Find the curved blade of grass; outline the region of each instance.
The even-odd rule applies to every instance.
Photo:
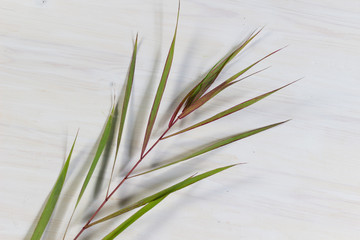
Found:
[[[169,122],[169,126],[171,126],[175,120],[175,119],[182,107],[186,108],[190,106],[193,102],[200,98],[206,90],[210,87],[227,63],[233,59],[242,49],[260,33],[262,29],[261,29],[256,32],[252,34],[237,48],[228,56],[223,58],[216,63],[210,70],[206,76],[184,97],[175,110]]]
[[[49,221],[57,202],[59,197],[66,177],[72,154],[78,134],[79,133],[77,133],[72,146],[70,152],[64,165],[52,190],[50,195],[46,203],[43,211],[32,235],[31,240],[37,240],[41,239],[43,233]]]
[[[179,118],[183,118],[204,104],[223,90],[228,87],[237,82],[253,75],[266,69],[261,70],[249,75],[248,76],[234,82],[233,81],[245,73],[253,67],[265,59],[285,48],[286,47],[283,47],[265,56],[239,72],[235,74],[231,77],[226,80],[215,88],[206,94],[195,101],[187,107],[184,110],[180,115]]]
[[[109,215],[99,220],[94,222],[87,227],[90,227],[97,224],[111,219],[132,210],[142,206],[164,196],[166,196],[177,191],[189,186],[203,179],[213,175],[227,169],[239,164],[233,164],[223,167],[222,167],[208,171],[202,174],[194,176],[192,176],[178,183],[158,192],[154,194],[136,202]]]
[[[208,152],[226,145],[231,143],[245,138],[256,134],[274,127],[289,121],[290,120],[286,120],[281,122],[269,125],[259,128],[240,133],[223,139],[216,142],[197,151],[181,159],[161,166],[132,176],[130,177],[134,177],[142,175],[161,169],[190,159]]]
[[[120,122],[118,132],[115,156],[109,181],[109,183],[107,191],[107,195],[108,195],[111,182],[115,166],[118,153],[121,140],[127,112],[129,102],[133,83],[135,68],[137,51],[138,33],[136,36],[132,57],[131,62],[129,69],[128,77],[126,86],[125,95],[123,100],[123,104],[121,114]]]
[[[99,160],[102,153],[109,139],[110,132],[112,124],[115,107],[116,106],[113,106],[111,112],[108,117],[105,128],[103,132],[98,146],[93,160],[89,169],[86,177],[84,181],[81,189],[75,206],[74,211],[78,205],[85,191],[90,180]]]
[[[223,82],[200,98],[183,111],[179,116],[179,120],[185,117],[200,107],[225,89],[236,83],[256,74],[263,71],[267,69],[266,67],[265,69],[263,69],[248,75],[238,80],[234,81],[237,77],[246,72],[247,71],[242,70],[242,71]]]
[[[137,220],[163,200],[166,196],[164,196],[162,197],[157,199],[149,203],[143,207],[130,217],[121,224],[111,232],[102,239],[104,240],[110,240],[114,239],[127,228]]]
[[[237,48],[227,57],[226,57],[217,64],[214,67],[206,77],[195,87],[191,97],[189,97],[185,105],[185,108],[189,107],[192,103],[201,97],[212,84],[223,69],[239,52],[243,49],[260,33],[262,29],[261,29],[254,34],[252,34]]]
[[[141,205],[137,205],[136,207],[144,206],[138,211],[126,220],[110,233],[102,239],[105,240],[112,240],[143,215],[154,207],[170,194],[197,182],[203,179],[211,176],[215,174],[237,165],[238,164],[234,164],[208,171],[200,175],[190,177],[181,182],[155,194],[140,201],[139,202],[143,201]],[[93,223],[99,223],[110,219],[116,216],[114,216],[101,220]],[[117,216],[125,212],[116,215]]]
[[[214,65],[209,72],[202,81],[195,86],[192,90],[188,92],[186,96],[184,97],[175,110],[173,114],[170,119],[169,123],[169,127],[171,127],[174,122],[176,117],[178,114],[180,110],[191,96],[193,96],[194,91],[195,91],[197,86],[203,81],[204,81],[204,79],[208,77],[208,76],[215,68],[221,61],[220,59],[219,62]]]
[[[122,136],[122,134],[125,122],[127,111],[131,93],[133,82],[135,69],[137,52],[138,35],[136,35],[136,37],[133,52],[130,66],[129,71],[126,88],[123,103],[119,128],[116,149],[116,156],[117,156]]]
[[[278,52],[287,47],[288,46],[286,46],[272,52],[268,54],[262,58],[253,63],[244,69],[237,73],[233,75],[233,76],[229,78],[225,81],[223,82],[229,83],[233,81],[243,74],[245,73],[253,67],[267,58]],[[262,71],[261,69],[260,71]]]
[[[173,38],[168,54],[165,64],[160,82],[157,90],[153,104],[148,121],[146,130],[143,144],[141,153],[141,157],[143,155],[146,149],[156,118],[160,104],[165,88],[171,67],[173,59],[175,44],[176,37],[178,24],[180,8],[180,1],[179,4],[177,16],[177,20],[174,34]]]
[[[294,83],[299,80],[295,80],[297,81],[292,82],[272,91],[266,93],[241,103],[230,108],[215,115],[214,116],[200,122],[189,127],[172,134],[168,136],[163,137],[163,139],[164,139],[183,133],[196,128],[207,124],[217,120],[245,108],[261,100],[282,89]]]
[[[86,177],[84,181],[77,200],[72,213],[69,220],[63,236],[63,240],[65,239],[67,232],[68,229],[70,225],[75,212],[80,201],[83,195],[90,180],[98,162],[102,153],[104,150],[108,142],[112,125],[114,115],[115,107],[114,105],[107,119],[107,121],[98,146],[93,160],[89,169]]]

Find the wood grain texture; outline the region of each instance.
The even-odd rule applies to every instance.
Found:
[[[188,126],[242,101],[279,87],[300,77],[306,77],[299,82],[233,116],[167,141],[160,145],[140,168],[144,170],[158,161],[164,161],[196,146],[237,132],[292,118],[291,122],[194,160],[179,168],[174,168],[131,180],[111,202],[113,206],[103,212],[109,212],[124,203],[120,198],[135,200],[154,192],[196,172],[237,162],[248,162],[179,192],[165,200],[125,232],[122,239],[142,240],[183,239],[277,239],[360,239],[360,161],[359,157],[360,133],[360,67],[360,2],[356,0],[338,1],[332,0],[314,1],[256,0],[252,1],[232,0],[183,0],[173,65],[155,128],[155,135],[159,133],[174,107],[173,100],[178,99],[220,58],[256,28],[266,26],[261,36],[229,66],[221,76],[225,79],[255,60],[285,45],[290,46],[258,67],[273,66],[268,70],[241,83],[221,94],[182,125]],[[0,10],[0,239],[27,239],[41,208],[57,177],[78,127],[80,131],[69,172],[69,182],[76,182],[65,187],[62,197],[44,239],[61,239],[82,180],[76,177],[91,160],[93,147],[97,140],[110,109],[113,91],[119,95],[123,89],[136,33],[139,32],[139,50],[134,85],[123,141],[118,167],[129,167],[128,162],[135,161],[138,156],[151,104],[171,40],[176,21],[177,1],[147,0],[122,1],[78,0],[34,0],[28,1],[2,0]],[[89,202],[95,197],[102,199],[107,188],[104,180],[100,193],[88,192],[74,219],[68,235],[69,239],[76,234],[84,220],[84,210],[96,207]],[[83,239],[100,239],[125,217],[109,226],[101,226]]]

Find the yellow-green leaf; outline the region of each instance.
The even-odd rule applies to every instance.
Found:
[[[143,207],[130,217],[121,224],[110,233],[102,239],[105,240],[112,240],[121,233],[143,215],[154,207],[170,194],[181,189],[186,187],[203,179],[211,176],[215,174],[237,165],[238,164],[234,164],[208,171],[200,175],[190,177],[181,182],[170,187],[153,195],[142,200],[136,207],[145,206]],[[98,223],[107,220],[111,218],[108,218],[101,221],[95,222]],[[112,216],[112,218],[116,216]]]
[[[145,133],[142,149],[141,156],[143,155],[146,149],[148,142],[150,138],[151,134],[157,115],[160,104],[165,88],[170,71],[173,59],[175,44],[177,30],[179,17],[180,5],[179,3],[179,6],[177,16],[177,20],[174,34],[173,38],[168,54],[160,81],[155,97],[150,114],[148,121],[147,126]]]
[[[186,108],[184,110],[179,116],[180,119],[185,117],[200,107],[211,99],[225,89],[233,84],[238,82],[263,70],[258,71],[243,78],[236,81],[233,81],[236,79],[241,76],[257,64],[272,55],[283,49],[284,48],[282,48],[273,52],[258,60],[249,66],[237,73],[232,76],[204,95],[195,101],[190,105]]]
[[[129,69],[124,98],[123,100],[123,104],[121,112],[120,122],[118,132],[116,148],[116,151],[110,176],[108,188],[107,193],[108,194],[113,174],[115,167],[117,157],[122,137],[123,130],[127,113],[128,106],[132,89],[133,82],[136,62],[137,51],[138,35],[136,35],[136,39],[135,42],[131,61]]]
[[[125,122],[129,102],[133,83],[135,68],[137,52],[138,35],[136,35],[136,38],[133,51],[131,62],[129,70],[128,76],[123,104],[122,108],[120,121],[118,133],[116,149],[116,157],[118,152],[120,143],[121,142],[122,134]]]
[[[161,197],[163,198],[159,198],[149,203],[143,207],[125,221],[116,228],[111,232],[102,239],[104,240],[110,240],[114,239],[127,228],[143,215],[154,207],[163,200],[166,196]]]
[[[164,196],[165,196],[182,189],[195,183],[203,179],[213,175],[234,166],[238,164],[232,164],[234,165],[230,165],[223,167],[219,168],[208,171],[202,174],[190,177],[178,183],[158,192],[154,194],[136,202],[109,215],[94,222],[87,227],[90,227],[97,224],[111,219],[132,210],[142,206],[155,200]]]
[[[167,164],[165,164],[159,167],[157,167],[148,171],[138,174],[131,176],[133,177],[141,175],[155,171],[184,161],[195,157],[201,155],[205,153],[213,150],[231,143],[245,138],[256,134],[269,129],[286,122],[289,121],[288,119],[287,121],[285,121],[273,124],[259,128],[244,132],[225,138],[207,146],[185,157]]]
[[[252,34],[238,47],[228,56],[224,58],[215,65],[200,83],[191,90],[191,95],[187,100],[186,105],[185,103],[185,108],[189,107],[192,103],[201,97],[212,84],[216,79],[226,65],[242,50],[260,33],[262,29],[260,29],[260,30],[253,34]]]
[[[189,127],[172,134],[162,138],[164,139],[183,133],[196,128],[207,124],[217,120],[231,114],[236,112],[249,106],[278,91],[281,89],[286,87],[292,84],[297,81],[294,81],[279,88],[256,97],[236,105],[211,117],[207,119],[193,125]]]
[[[77,134],[71,148],[70,152],[64,165],[52,190],[43,210],[39,220],[32,235],[31,240],[37,240],[41,239],[43,233],[49,221],[55,207],[60,195],[66,177],[72,154],[75,144],[77,138]]]
[[[195,101],[200,98],[216,79],[228,62],[232,60],[245,46],[249,43],[260,33],[262,29],[261,29],[255,33],[250,34],[248,38],[228,56],[223,58],[216,63],[210,70],[204,78],[192,89],[186,95],[179,104],[172,115],[168,125],[170,126],[173,124],[178,114],[182,107],[187,108]]]

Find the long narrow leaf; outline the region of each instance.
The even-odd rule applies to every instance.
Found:
[[[145,133],[144,141],[143,143],[141,155],[143,155],[145,151],[155,122],[160,104],[165,88],[171,67],[173,59],[175,44],[176,37],[178,24],[180,7],[180,2],[179,4],[177,16],[177,20],[174,34],[173,38],[168,54],[165,64],[160,82],[156,93],[152,108],[150,114]]]
[[[250,34],[250,36],[237,48],[228,56],[220,60],[214,65],[203,79],[184,97],[175,110],[169,122],[170,127],[174,122],[174,121],[182,107],[186,108],[190,106],[193,102],[200,98],[203,93],[208,89],[215,80],[227,63],[235,57],[244,47],[260,33],[262,29],[261,29],[255,33]]]
[[[256,97],[241,103],[230,108],[215,115],[214,116],[200,122],[189,127],[172,134],[162,138],[164,139],[183,133],[196,128],[207,124],[217,120],[245,108],[259,101],[284,88],[296,82],[297,81],[294,81],[279,88]]]
[[[163,200],[166,196],[161,197],[163,198],[159,198],[149,203],[142,208],[130,217],[116,228],[111,232],[102,239],[104,240],[110,240],[114,239],[127,228],[137,220]]]
[[[190,177],[180,182],[165,189],[145,198],[134,203],[111,214],[99,220],[94,222],[87,227],[90,227],[97,224],[111,219],[125,213],[134,209],[142,206],[150,202],[162,197],[170,194],[177,191],[189,186],[203,179],[213,175],[236,165],[238,164],[232,164],[234,165],[230,165],[223,167],[219,168],[208,171],[202,174]]]
[[[192,104],[187,108],[179,115],[179,119],[181,119],[185,117],[206,103],[211,99],[221,92],[225,89],[238,82],[249,77],[267,69],[267,68],[260,70],[235,81],[232,81],[238,77],[234,77],[236,76],[240,76],[241,75],[236,74],[219,85],[207,93]],[[243,70],[241,74],[242,74],[246,71]]]
[[[133,83],[135,68],[137,52],[138,35],[136,35],[136,38],[133,51],[131,62],[129,70],[128,76],[123,104],[122,109],[118,133],[116,149],[116,156],[117,156],[121,139],[127,113],[128,106],[130,98]]]
[[[102,153],[109,139],[110,132],[112,124],[115,107],[116,106],[113,106],[111,112],[108,117],[106,125],[103,133],[102,134],[98,147],[93,160],[89,169],[86,177],[84,181],[77,200],[74,210],[75,210],[79,203],[85,191],[90,180],[99,160]]]
[[[269,125],[259,128],[244,132],[225,138],[214,143],[195,152],[183,158],[161,166],[132,176],[131,177],[139,176],[148,173],[176,164],[195,157],[203,154],[213,150],[231,143],[245,138],[256,134],[274,127],[289,121],[288,119],[287,121],[285,121]]]
[[[187,100],[185,107],[185,108],[189,107],[192,103],[201,97],[212,84],[223,69],[227,64],[257,36],[261,31],[262,29],[261,29],[254,34],[252,34],[237,48],[227,57],[225,58],[216,65],[210,72],[195,88],[194,92],[193,92],[191,97]]]
[[[131,62],[129,69],[128,77],[126,85],[125,95],[123,100],[123,104],[121,114],[120,122],[118,132],[116,148],[116,151],[113,164],[111,173],[109,181],[109,185],[108,187],[107,194],[108,196],[109,189],[111,182],[115,166],[118,153],[122,136],[124,126],[129,102],[133,83],[135,68],[137,52],[137,49],[138,35],[136,35],[136,38],[133,51]]]
[[[206,94],[195,101],[187,107],[184,110],[180,115],[179,118],[183,118],[204,104],[216,95],[226,88],[237,82],[244,79],[244,78],[238,80],[234,82],[233,81],[245,73],[253,67],[259,63],[267,58],[283,49],[284,47],[283,47],[265,56],[239,72],[235,74],[216,87],[211,91]],[[254,73],[256,74],[257,73],[264,70],[260,70],[260,71]],[[248,77],[254,74],[250,74]]]
[[[178,105],[170,119],[169,123],[169,127],[174,123],[175,119],[177,116],[180,110],[188,100],[188,99],[194,95],[193,93],[194,93],[197,87],[198,86],[202,83],[201,82],[205,80],[208,76],[215,68],[221,61],[221,60],[213,66],[210,70],[209,72],[202,81],[195,86],[192,90],[187,93],[187,94]]]
[[[273,52],[258,60],[249,66],[237,73],[232,76],[203,96],[201,97],[186,108],[184,110],[180,115],[179,117],[180,119],[185,117],[192,112],[197,109],[211,99],[216,95],[226,88],[237,82],[244,79],[244,78],[238,80],[234,82],[234,80],[245,73],[257,64],[267,58],[274,54],[283,49],[284,48],[281,48]],[[261,70],[255,73],[256,74],[257,73],[264,70]],[[254,74],[250,74],[248,77]]]
[[[69,154],[65,163],[52,190],[50,195],[46,203],[39,220],[32,235],[31,240],[40,240],[53,212],[60,195],[66,177],[72,154],[78,134],[77,134],[74,141]]]

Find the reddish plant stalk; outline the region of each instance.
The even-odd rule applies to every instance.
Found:
[[[178,117],[176,120],[172,122],[172,124],[168,126],[168,127],[163,133],[151,147],[145,152],[135,164],[121,181],[115,188],[105,199],[99,207],[86,223],[80,231],[75,237],[74,240],[77,240],[82,233],[86,230],[91,222],[100,211],[110,198],[120,187],[129,177],[130,175],[142,161],[148,154],[163,138],[166,134],[171,128],[179,119]]]

